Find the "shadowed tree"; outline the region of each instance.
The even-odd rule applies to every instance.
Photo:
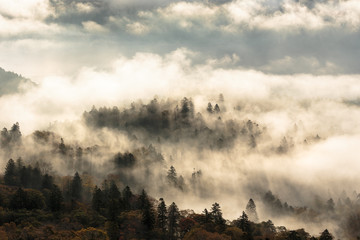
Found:
[[[125,210],[130,210],[132,206],[132,203],[131,202],[133,198],[133,194],[129,186],[126,186],[123,190],[122,194],[123,198],[123,206]]]
[[[165,237],[167,220],[167,210],[166,205],[163,198],[161,198],[159,199],[160,203],[158,204],[157,211],[157,227],[161,229],[162,232],[164,237]]]
[[[16,172],[17,172],[16,169],[15,163],[13,159],[10,159],[7,164],[5,170],[4,178],[4,182],[6,185],[13,186],[17,186],[19,183],[18,178]]]
[[[169,206],[168,213],[168,227],[169,239],[177,239],[177,230],[179,222],[180,215],[179,210],[176,204],[174,202]]]
[[[61,210],[62,203],[63,201],[63,197],[60,189],[57,185],[53,184],[50,195],[49,200],[49,207],[51,211],[55,212]]]
[[[142,222],[146,228],[147,231],[151,231],[154,227],[155,223],[155,214],[152,203],[150,201],[145,190],[142,190],[142,194],[140,196],[140,205],[142,212]]]
[[[101,208],[104,207],[104,203],[103,200],[104,198],[102,190],[96,186],[95,186],[92,199],[92,209],[98,212],[100,212]]]
[[[71,182],[70,189],[70,194],[72,198],[72,199],[76,200],[81,201],[82,195],[82,181],[78,173],[79,172],[76,172]]]

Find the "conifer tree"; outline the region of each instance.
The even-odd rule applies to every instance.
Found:
[[[10,159],[7,164],[5,169],[4,180],[5,184],[11,186],[17,186],[19,182],[18,179],[16,172],[16,168],[15,163],[13,159]]]
[[[167,215],[167,210],[166,205],[163,198],[160,198],[159,200],[160,202],[157,208],[157,227],[159,227],[162,231],[162,232],[164,236],[166,231]]]
[[[256,212],[256,206],[253,200],[254,199],[250,199],[246,207],[246,210],[245,211],[250,221],[257,222],[258,222],[259,218],[258,220],[257,210]]]
[[[169,206],[168,213],[168,227],[169,239],[177,239],[177,230],[179,222],[180,215],[179,210],[176,204],[174,202]]]
[[[80,201],[82,196],[82,181],[78,173],[79,172],[76,172],[71,182],[70,190],[70,194],[72,198],[72,199]]]

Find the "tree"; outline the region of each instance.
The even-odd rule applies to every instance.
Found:
[[[214,108],[214,112],[216,113],[220,113],[220,108],[218,104],[216,104]]]
[[[79,172],[76,172],[71,182],[70,189],[70,195],[72,198],[72,199],[80,201],[82,196],[82,181],[78,173]]]
[[[320,240],[333,240],[333,236],[331,235],[327,229],[325,229],[322,233],[319,239]]]
[[[11,209],[21,209],[26,208],[26,204],[27,198],[26,192],[21,188],[19,188],[12,197],[11,199],[10,206]]]
[[[92,209],[98,212],[100,212],[100,210],[104,205],[103,200],[104,198],[103,193],[100,188],[99,189],[96,185],[93,193],[92,202]]]
[[[179,222],[180,215],[179,210],[176,204],[174,202],[169,206],[168,213],[168,225],[169,239],[177,239],[177,230]]]
[[[15,143],[20,143],[22,134],[21,135],[19,123],[18,122],[14,124],[13,125],[10,130],[10,136],[11,142],[17,144]]]
[[[42,185],[41,188],[44,189],[51,189],[53,185],[53,177],[47,174],[46,173],[43,177],[42,181]]]
[[[176,170],[173,166],[171,166],[167,173],[167,179],[169,184],[174,186],[176,187],[178,183],[177,175]]]
[[[123,190],[122,194],[123,198],[123,205],[125,210],[130,210],[131,208],[131,201],[133,197],[133,194],[129,186],[126,186]]]
[[[246,239],[252,239],[252,231],[250,222],[246,213],[243,211],[241,216],[236,222],[236,226],[242,230],[245,234],[246,235]]]
[[[208,105],[207,110],[209,113],[213,113],[213,108],[211,103],[209,101]]]
[[[7,164],[5,169],[4,180],[5,184],[11,186],[16,186],[19,184],[18,177],[16,173],[17,173],[15,163],[13,159],[10,159]]]
[[[147,231],[151,231],[153,229],[155,222],[155,214],[152,203],[150,201],[145,191],[146,190],[142,190],[142,193],[140,197],[140,205],[142,212],[142,222],[147,229]]]
[[[49,200],[49,207],[52,212],[56,212],[60,210],[61,210],[62,203],[63,201],[63,197],[60,189],[57,185],[53,184],[50,195]]]
[[[256,206],[253,200],[254,199],[250,199],[246,207],[246,210],[245,211],[248,216],[249,220],[254,222],[258,222],[259,218],[258,220],[257,210],[256,212]]]
[[[117,186],[114,181],[111,181],[109,190],[108,199],[108,204],[107,202],[108,210],[108,214],[111,221],[115,221],[116,218],[120,212],[120,199],[121,195],[119,191]]]
[[[220,225],[224,225],[225,223],[225,221],[223,217],[222,216],[222,212],[219,204],[215,202],[212,206],[210,214],[211,214],[211,215],[214,220],[215,224]]]
[[[167,216],[167,212],[166,205],[163,198],[160,198],[159,200],[160,202],[157,208],[157,227],[159,227],[162,231],[163,235],[165,235],[166,230]]]

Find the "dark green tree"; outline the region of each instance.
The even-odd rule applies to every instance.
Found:
[[[147,231],[151,231],[154,227],[155,223],[155,212],[153,208],[153,206],[150,200],[145,191],[146,190],[142,190],[142,194],[140,196],[140,207],[142,211],[142,222],[146,228]]]
[[[93,193],[92,202],[92,209],[98,212],[100,212],[101,208],[105,207],[104,206],[104,201],[103,203],[104,198],[102,190],[96,186]]]
[[[71,182],[70,189],[70,195],[72,199],[76,200],[81,201],[82,195],[82,181],[78,173],[79,172],[76,172]]]
[[[7,164],[5,169],[4,180],[5,184],[11,186],[15,186],[19,185],[19,180],[17,174],[16,167],[15,163],[13,159],[10,159]]]
[[[225,221],[223,217],[222,218],[222,213],[221,208],[219,204],[215,202],[212,206],[210,214],[211,214],[213,221],[214,219],[215,224],[220,225],[224,225],[225,223]]]
[[[169,238],[170,240],[177,239],[178,232],[178,228],[180,216],[179,210],[176,204],[174,202],[169,206],[168,213],[168,228]]]
[[[49,200],[49,206],[48,206],[52,212],[56,212],[61,210],[63,200],[64,200],[60,189],[57,185],[53,184],[52,186],[50,195]]]
[[[236,226],[242,230],[245,234],[245,238],[248,240],[252,240],[252,231],[251,224],[246,213],[245,214],[244,210],[241,216],[236,222]]]
[[[166,205],[163,198],[161,198],[159,199],[160,203],[158,204],[157,211],[157,227],[160,228],[163,234],[163,236],[165,236],[167,225],[167,210]]]
[[[27,196],[26,192],[21,188],[19,188],[12,197],[10,203],[10,208],[13,209],[21,209],[26,208]]]
[[[115,221],[120,212],[120,200],[121,196],[120,191],[119,191],[117,186],[114,181],[111,181],[109,190],[107,206],[109,219],[112,221]]]
[[[127,186],[123,189],[122,193],[123,199],[123,206],[125,210],[130,210],[132,208],[132,204],[133,194],[129,186]]]
[[[53,177],[47,174],[45,174],[42,179],[42,183],[41,188],[44,189],[50,189],[52,188],[54,183],[53,178]]]

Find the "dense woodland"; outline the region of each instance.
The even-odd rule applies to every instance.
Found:
[[[14,124],[10,129],[4,128],[1,132],[0,144],[2,157],[6,161],[0,187],[0,239],[205,239],[248,240],[285,239],[294,240],[317,239],[322,240],[335,239],[334,235],[325,228],[312,236],[304,229],[289,229],[285,226],[276,226],[270,218],[289,217],[308,222],[317,222],[330,219],[342,228],[341,239],[358,239],[360,235],[360,197],[355,192],[353,197],[341,196],[336,200],[317,197],[313,206],[294,206],[284,201],[268,189],[248,198],[248,203],[237,219],[224,219],[220,202],[215,202],[201,212],[179,209],[175,202],[169,202],[161,195],[173,190],[179,195],[187,193],[205,196],[209,190],[204,182],[202,170],[194,170],[191,176],[182,176],[173,165],[168,166],[162,152],[156,147],[162,142],[181,145],[214,151],[225,151],[234,144],[236,139],[240,139],[249,151],[255,151],[266,132],[266,128],[250,120],[222,120],[222,112],[226,112],[222,95],[217,103],[209,103],[203,112],[210,121],[205,121],[201,113],[196,113],[192,99],[185,98],[178,102],[169,100],[165,101],[152,100],[149,104],[133,103],[129,109],[107,108],[93,109],[83,114],[83,120],[92,131],[105,128],[126,134],[136,147],[123,151],[114,151],[98,145],[82,146],[77,143],[66,143],[66,139],[51,131],[36,131],[29,136],[22,136],[19,123]],[[271,148],[272,154],[284,154],[297,146],[285,137]],[[261,221],[258,216],[257,203],[261,203],[270,219]],[[306,142],[319,141],[320,137],[315,135]],[[96,161],[106,158],[101,164]]]

